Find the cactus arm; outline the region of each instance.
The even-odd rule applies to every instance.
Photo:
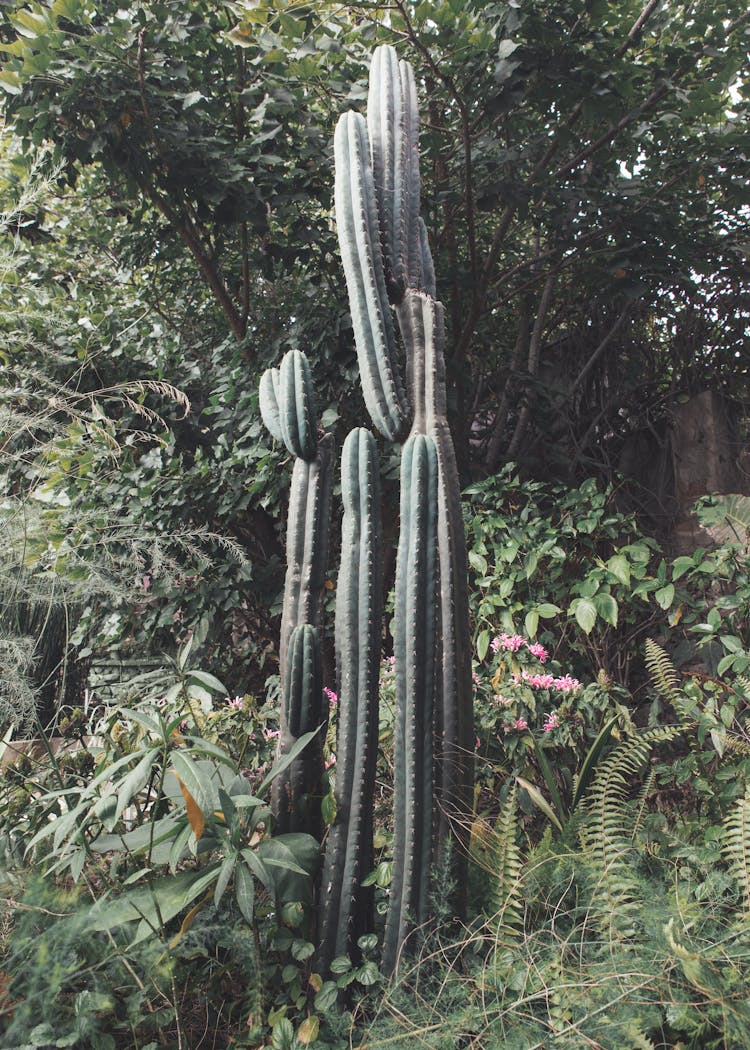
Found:
[[[354,953],[357,937],[371,927],[371,891],[361,887],[362,878],[369,872],[372,861],[372,813],[377,745],[381,596],[381,540],[378,462],[374,439],[368,431],[359,427],[348,435],[342,451],[342,496],[344,511],[342,526],[342,559],[337,590],[336,621],[336,646],[339,700],[335,782],[336,820],[329,832],[322,880],[319,963],[324,970],[335,956]]]
[[[280,442],[284,441],[281,424],[278,401],[279,368],[268,368],[262,375],[259,387],[259,406],[264,424],[274,439]]]
[[[412,68],[407,62],[402,61],[399,66],[401,86],[401,108],[400,131],[402,148],[400,155],[401,172],[399,178],[403,212],[401,219],[401,252],[408,288],[420,288],[422,281],[422,252],[420,228],[420,185],[419,162],[419,117],[416,88]]]
[[[418,433],[408,440],[402,452],[401,491],[401,530],[397,560],[394,635],[397,701],[395,744],[395,794],[393,874],[383,952],[383,969],[388,974],[395,968],[398,953],[411,923],[426,919],[433,834],[433,778],[432,729],[436,663],[438,658],[437,609],[438,572],[436,542],[437,516],[437,454],[432,438]]]
[[[278,754],[286,754],[300,736],[318,728],[324,720],[322,697],[322,679],[320,645],[317,630],[307,623],[295,628],[291,635],[282,694],[282,729]],[[272,797],[277,833],[305,831],[312,834],[320,833],[320,816],[319,793],[321,766],[320,761],[321,746],[318,736],[272,784]]]
[[[402,229],[401,194],[396,190],[397,170],[400,164],[398,155],[401,151],[399,124],[402,114],[401,87],[398,59],[394,47],[385,44],[374,51],[370,70],[367,117],[374,185],[380,224],[385,276],[390,299],[399,300],[405,287],[403,260],[401,249]]]
[[[284,679],[287,652],[292,632],[299,624],[308,623],[318,627],[321,621],[321,608],[327,562],[332,473],[333,439],[327,434],[319,443],[316,459],[309,461],[296,458],[293,470],[288,512],[286,548],[287,559],[280,641],[280,672],[282,683]]]
[[[335,204],[338,235],[346,279],[365,402],[375,425],[390,440],[400,440],[408,424],[409,410],[400,377],[395,337],[387,296],[380,248],[374,189],[364,119],[357,113],[345,113],[338,121],[334,142],[336,163]]]
[[[413,336],[412,355],[422,362],[419,378],[424,390],[420,404],[425,430],[434,439],[438,464],[438,519],[437,540],[440,569],[440,617],[442,638],[440,707],[436,713],[437,765],[439,779],[440,819],[438,838],[439,855],[444,858],[451,836],[459,842],[459,849],[453,860],[459,907],[466,882],[465,871],[466,822],[472,803],[474,730],[468,602],[467,559],[457,465],[447,417],[444,353],[445,343],[443,306],[424,294],[408,292],[399,310],[399,323]]]
[[[424,220],[420,217],[419,224],[422,283],[422,288],[425,293],[434,299],[436,298],[436,280],[434,266],[430,248],[427,230]]]
[[[279,368],[266,369],[261,378],[259,388],[259,404],[264,424],[274,438],[283,442],[292,456],[311,461],[317,452],[315,402],[309,364],[305,355],[295,348],[286,353]]]
[[[292,349],[285,354],[280,367],[278,390],[278,399],[280,422],[283,440],[290,453],[305,460],[312,460],[316,454],[315,413],[315,404],[309,365],[306,357],[300,350]]]

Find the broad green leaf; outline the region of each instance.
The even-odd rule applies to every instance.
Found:
[[[595,606],[590,598],[579,598],[574,600],[570,607],[569,612],[573,614],[576,620],[585,633],[589,635],[595,624],[597,615],[597,611]]]
[[[247,865],[239,864],[236,869],[235,886],[235,895],[237,903],[243,916],[248,923],[252,925],[254,910],[254,882],[252,873]]]
[[[661,608],[665,610],[669,608],[674,600],[675,590],[674,585],[670,583],[665,586],[660,588],[655,592],[654,596],[657,603]]]
[[[214,905],[218,908],[221,900],[234,871],[237,859],[236,853],[225,858],[221,865],[218,876],[214,894]]]
[[[607,743],[618,720],[616,716],[606,723],[592,744],[584,760],[576,781],[570,809],[572,813],[577,806],[594,773],[602,752]]]
[[[516,776],[517,783],[527,792],[534,803],[561,832],[563,828],[560,820],[540,791],[525,779],[520,776]]]
[[[186,871],[160,878],[148,886],[139,887],[116,898],[102,896],[89,911],[88,928],[94,931],[106,931],[134,921],[143,921],[154,930],[158,929],[161,921],[166,924],[189,905],[213,883],[217,876],[220,864],[213,864],[207,869]],[[137,936],[140,941],[144,936]]]
[[[485,658],[489,648],[490,636],[488,629],[484,629],[478,634],[476,646],[478,659],[481,663]]]
[[[607,561],[607,570],[611,573],[622,583],[627,586],[630,582],[630,564],[626,556],[622,554],[615,554]]]
[[[538,630],[539,614],[535,609],[528,612],[525,617],[525,629],[528,637],[534,639]]]
[[[309,732],[298,738],[294,745],[290,749],[287,753],[279,757],[257,788],[257,793],[262,796],[270,786],[274,779],[287,769],[290,764],[301,754],[304,749],[320,731],[322,724],[316,730]]]
[[[208,672],[196,670],[190,670],[187,676],[189,680],[196,681],[210,691],[227,694],[228,690],[216,677]]]
[[[597,612],[605,622],[614,627],[617,627],[618,613],[618,606],[616,600],[612,595],[605,592],[600,592],[595,595],[592,600]]]
[[[133,797],[137,795],[147,783],[150,777],[157,758],[161,751],[157,747],[148,751],[134,768],[127,775],[122,782],[117,794],[117,805],[115,813],[115,822],[119,819],[122,813]]]
[[[204,814],[214,810],[214,791],[210,778],[184,750],[174,749],[170,754],[170,760],[173,770],[179,779],[182,789],[187,791]]]

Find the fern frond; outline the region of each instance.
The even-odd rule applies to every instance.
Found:
[[[680,704],[680,678],[668,654],[652,639],[648,638],[645,643],[644,662],[653,683],[660,695],[678,709]]]
[[[632,780],[640,774],[654,746],[674,738],[680,732],[675,728],[667,727],[643,731],[623,741],[601,762],[584,802],[588,819],[582,829],[582,842],[594,865],[603,891],[603,898],[596,910],[604,925],[625,937],[632,936],[639,888],[631,864],[635,824],[629,800]]]
[[[737,800],[732,811],[725,820],[725,830],[722,851],[728,860],[730,870],[737,880],[744,899],[745,905],[750,917],[750,787],[748,787],[743,798]]]
[[[522,923],[523,908],[522,891],[522,862],[517,840],[518,824],[517,815],[516,788],[515,783],[509,792],[494,829],[490,849],[492,873],[491,894],[493,909],[493,921],[497,942],[504,945],[515,938]]]
[[[653,788],[656,776],[656,768],[651,768],[636,799],[636,810],[631,838],[633,842],[640,829],[646,807],[647,799]]]

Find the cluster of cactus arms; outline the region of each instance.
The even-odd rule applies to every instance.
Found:
[[[322,602],[327,559],[333,455],[333,442],[328,434],[318,442],[315,406],[309,364],[303,352],[293,349],[286,354],[279,369],[266,370],[260,384],[260,409],[267,430],[295,456],[290,495],[287,532],[287,559],[280,645],[281,708],[279,754],[287,754],[301,735],[319,729],[326,717],[323,703],[321,657]],[[319,838],[322,828],[320,799],[322,752],[321,734],[273,781],[272,808],[279,832],[305,831]]]
[[[335,133],[335,211],[365,402],[377,430],[389,441],[401,443],[400,535],[395,580],[394,657],[397,704],[395,736],[394,857],[383,953],[383,972],[392,973],[409,932],[429,918],[430,873],[437,862],[444,873],[452,866],[458,909],[465,884],[466,827],[473,785],[473,725],[466,557],[457,465],[446,415],[443,307],[436,299],[434,271],[425,226],[419,214],[418,110],[413,72],[390,46],[377,48],[371,64],[367,119],[353,112],[342,115]],[[356,939],[371,923],[371,900],[361,884],[371,865],[381,626],[381,546],[378,468],[375,439],[360,427],[347,436],[342,456],[343,537],[336,610],[336,643],[339,713],[335,786],[336,819],[328,835],[320,894],[320,964],[354,950]],[[291,351],[279,370],[267,371],[261,383],[261,407],[267,428],[297,456],[288,534],[288,565],[281,642],[283,696],[282,741],[303,732],[302,718],[321,713],[303,690],[317,687],[314,655],[322,581],[330,454],[315,439],[308,365],[300,351]],[[291,777],[275,791],[277,819],[298,796],[297,783]]]

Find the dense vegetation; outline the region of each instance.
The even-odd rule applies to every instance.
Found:
[[[0,1046],[124,1048],[237,1046],[630,1047],[739,1047],[750,1041],[749,937],[750,563],[747,500],[705,498],[696,510],[717,544],[675,558],[669,549],[658,476],[671,405],[709,388],[740,408],[747,397],[747,10],[745,4],[450,0],[433,3],[97,3],[36,0],[2,5],[4,121],[0,162],[2,553],[0,557],[0,726],[6,735],[64,738],[68,745],[13,758],[0,781]],[[338,442],[365,417],[332,211],[334,126],[343,110],[365,108],[369,55],[385,42],[413,64],[422,101],[422,205],[446,316],[449,417],[464,487],[473,633],[476,784],[464,841],[470,855],[469,912],[463,925],[452,920],[451,858],[435,876],[434,921],[411,938],[397,980],[380,977],[380,949],[393,861],[394,674],[389,656],[382,662],[372,872],[376,932],[318,972],[313,908],[320,851],[308,834],[272,827],[269,806],[279,724],[278,643],[289,455],[261,426],[257,381],[293,347],[308,355],[322,423]],[[395,576],[398,459],[382,442],[385,591]],[[330,632],[321,659],[330,707],[322,819],[334,823],[337,698]],[[131,657],[142,663],[119,684],[99,688],[96,673]],[[334,518],[323,615],[331,618],[339,539]]]

